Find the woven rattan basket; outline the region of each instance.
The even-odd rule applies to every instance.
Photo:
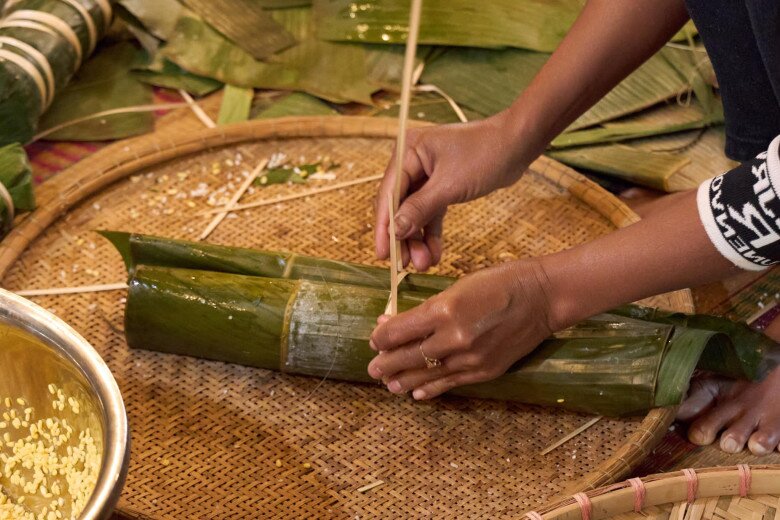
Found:
[[[622,483],[609,486],[585,493],[579,493],[569,498],[525,514],[529,520],[648,520],[775,520],[780,517],[780,465],[750,466],[744,464],[734,467],[719,467],[660,474],[642,478],[634,478]]]
[[[446,398],[425,404],[394,396],[381,388],[281,375],[266,371],[128,349],[122,335],[124,292],[115,291],[35,298],[83,333],[105,358],[117,378],[126,401],[132,429],[132,460],[119,511],[138,518],[415,517],[430,515],[498,518],[519,515],[566,490],[579,490],[619,480],[656,444],[672,420],[672,410],[654,410],[645,419],[604,420],[544,457],[538,452],[588,420],[586,416],[499,402]],[[44,184],[39,192],[40,208],[22,221],[0,246],[0,275],[5,286],[15,290],[119,282],[125,279],[120,257],[93,230],[112,229],[195,239],[211,218],[198,215],[208,207],[200,192],[222,189],[228,197],[240,183],[240,172],[279,151],[296,160],[328,156],[337,163],[338,183],[381,173],[392,149],[395,121],[372,118],[293,118],[203,129],[187,111],[168,115],[156,133],[110,146]],[[512,258],[549,253],[598,237],[637,218],[614,197],[564,166],[542,157],[516,186],[471,204],[453,208],[446,223],[449,246],[439,272],[458,275]],[[239,213],[225,219],[209,238],[213,242],[282,250],[369,263],[373,262],[372,201],[377,184],[368,184]],[[691,310],[689,293],[681,292],[655,298],[652,304],[684,311]],[[314,187],[274,185],[246,194],[241,203]],[[382,480],[383,484],[362,493],[359,488]],[[329,181],[311,181],[311,185],[326,186]]]

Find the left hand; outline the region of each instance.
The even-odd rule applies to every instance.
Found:
[[[549,282],[540,264],[534,261],[518,261],[483,270],[465,277],[443,292],[434,296],[419,306],[394,317],[382,316],[371,337],[371,348],[379,352],[367,369],[372,378],[383,380],[392,393],[411,392],[415,399],[430,399],[458,386],[490,380],[502,375],[509,367],[536,347],[556,329],[548,300]],[[428,368],[424,356],[440,360],[441,366]]]

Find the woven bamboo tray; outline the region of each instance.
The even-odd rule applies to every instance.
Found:
[[[37,297],[37,301],[68,321],[99,350],[115,374],[127,404],[132,430],[132,455],[129,475],[119,508],[126,515],[140,518],[415,517],[426,515],[500,518],[519,515],[564,491],[585,489],[619,480],[658,442],[672,420],[673,410],[657,409],[643,419],[604,420],[545,457],[538,452],[590,419],[582,415],[500,402],[446,398],[423,404],[395,396],[378,387],[287,376],[261,370],[128,349],[122,334],[124,292],[113,292]],[[18,224],[0,247],[0,276],[5,286],[15,290],[121,282],[125,275],[119,256],[93,230],[110,229],[195,239],[211,218],[197,214],[208,207],[198,192],[224,189],[228,198],[241,182],[240,173],[271,154],[282,151],[294,160],[328,156],[339,164],[337,181],[312,181],[310,186],[270,186],[246,195],[241,203],[381,173],[390,155],[396,121],[372,118],[293,118],[202,129],[188,112],[172,113],[156,133],[111,145],[44,184],[39,192],[40,208]],[[619,201],[572,170],[541,157],[518,185],[477,202],[453,208],[446,221],[448,249],[439,272],[455,276],[509,259],[553,252],[588,240],[635,221],[637,217]],[[283,250],[374,264],[371,209],[376,182],[249,211],[225,219],[208,240],[218,243]],[[656,297],[651,303],[676,310],[692,310],[688,291]],[[382,480],[384,484],[362,493],[359,488]]]
[[[585,493],[581,493],[526,514],[528,520],[775,520],[780,519],[780,465],[750,466],[743,464],[738,466],[700,469],[687,469],[677,472],[654,475],[640,479],[634,478],[624,482]]]

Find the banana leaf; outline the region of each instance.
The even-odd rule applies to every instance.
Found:
[[[610,144],[548,151],[547,155],[563,163],[574,167],[613,175],[629,181],[663,191],[668,191],[670,179],[691,163],[690,159],[679,153],[643,151],[623,144]]]
[[[251,119],[263,119],[290,116],[321,115],[338,115],[338,112],[326,103],[315,97],[305,93],[293,92],[274,102],[269,105],[261,108]]]
[[[259,4],[254,0],[221,0],[217,2],[210,0],[183,0],[186,6],[217,30],[256,59],[264,59],[295,44],[295,38],[283,27]]]
[[[184,15],[179,19],[175,33],[160,51],[161,55],[190,72],[236,86],[283,90],[299,90],[336,103],[355,101],[364,104],[371,104],[371,94],[378,89],[368,81],[365,50],[361,46],[321,41],[313,37],[310,9],[301,8],[272,11],[273,15],[300,43],[271,57],[268,61],[259,61],[194,15]]]
[[[528,85],[549,58],[549,54],[512,49],[498,50],[450,48],[440,57],[427,63],[421,79],[423,83],[435,85],[455,99],[461,107],[471,109],[485,116],[495,114],[509,107]],[[689,87],[682,75],[662,54],[656,54],[625,79],[595,105],[572,124],[568,132],[592,126],[643,110],[686,91]]]
[[[134,69],[131,74],[141,82],[156,86],[179,90],[179,88],[197,96],[204,96],[217,90],[222,87],[222,83],[216,80],[190,73],[166,59],[159,57],[154,60],[152,64],[140,69]]]
[[[254,95],[254,90],[250,88],[243,88],[230,85],[226,85],[223,91],[223,97],[218,116],[218,124],[226,124],[248,120]]]
[[[415,92],[410,101],[410,117],[420,120],[438,124],[458,123],[460,120],[458,116],[446,99],[436,93],[426,92]],[[379,117],[388,117],[397,118],[400,110],[400,99],[389,107],[375,112],[372,116]],[[461,107],[461,109],[468,120],[478,119],[482,116],[470,109]]]
[[[17,143],[13,143],[0,148],[0,181],[9,193],[14,206],[14,213],[18,214],[24,211],[29,211],[35,209],[35,200],[32,182],[31,168],[25,150]],[[6,235],[12,224],[9,218],[8,208],[4,199],[0,196],[0,238]]]
[[[198,357],[298,374],[369,383],[366,367],[375,354],[367,345],[376,317],[384,311],[388,296],[386,270],[334,261],[117,233],[104,233],[117,247],[127,264],[130,277],[124,327],[130,347]],[[556,334],[501,377],[491,382],[459,388],[453,394],[509,400],[614,416],[642,413],[652,407],[677,405],[683,399],[691,376],[697,365],[748,378],[761,377],[772,344],[764,337],[739,326],[704,329],[686,326],[677,315],[622,309],[623,314],[603,314]],[[399,310],[411,309],[436,292],[406,285],[400,289]],[[731,338],[739,339],[743,349],[752,349],[752,355],[739,356]],[[420,282],[429,288],[442,285],[443,277],[432,277],[433,283]],[[305,259],[305,268],[296,271],[296,263]],[[427,280],[428,275],[414,275],[417,280]]]
[[[713,100],[707,110],[698,104],[686,106],[675,103],[652,109],[631,117],[612,122],[607,122],[597,127],[569,132],[565,132],[554,139],[550,146],[554,149],[597,144],[626,141],[659,135],[671,134],[694,129],[699,129],[723,123],[723,115],[722,106],[718,100]]]
[[[580,0],[496,0],[477,2],[466,0],[426,0],[423,4],[419,39],[420,43],[489,48],[514,47],[550,52],[556,48],[578,15],[584,2]],[[314,0],[318,36],[327,40],[372,43],[404,43],[408,34],[409,0],[374,0],[357,3],[350,0]]]
[[[627,144],[610,144],[553,150],[548,150],[547,155],[568,165],[607,174],[664,191],[671,192],[693,189],[705,180],[734,168],[738,163],[727,158],[724,153],[724,133],[722,125],[703,129],[639,139],[634,140]]]
[[[0,50],[4,55],[0,60],[0,145],[16,142],[28,143],[36,133],[39,118],[68,82],[80,64],[77,49],[81,51],[81,59],[85,60],[91,51],[91,39],[84,16],[68,3],[57,0],[21,0],[5,7],[2,15],[7,26],[0,27],[0,37],[12,38],[0,44]],[[77,41],[72,42],[56,31],[42,31],[23,26],[26,22],[26,12],[41,11],[57,18],[75,33]],[[95,41],[99,40],[103,35],[107,22],[98,4],[90,3],[85,6],[96,28]]]
[[[40,130],[45,131],[71,121],[106,110],[149,104],[153,102],[153,93],[150,86],[137,80],[129,71],[146,63],[145,52],[137,48],[131,42],[120,42],[99,50],[79,71],[72,81],[61,93],[40,121]],[[105,140],[122,138],[149,132],[154,128],[154,115],[150,112],[120,114],[87,120],[56,131],[45,137],[51,140]]]
[[[161,40],[166,40],[172,36],[175,30],[176,24],[180,16],[184,14],[185,10],[183,6],[176,0],[118,0],[118,3],[139,20],[150,33]]]

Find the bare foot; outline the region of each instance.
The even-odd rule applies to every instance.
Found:
[[[712,444],[720,433],[720,448],[727,453],[739,453],[747,446],[751,452],[757,455],[765,455],[780,449],[780,367],[773,370],[763,381],[758,383],[739,381],[713,376],[703,376],[693,380],[687,398],[678,411],[678,419],[691,423],[688,430],[688,439],[695,444],[702,445]]]

